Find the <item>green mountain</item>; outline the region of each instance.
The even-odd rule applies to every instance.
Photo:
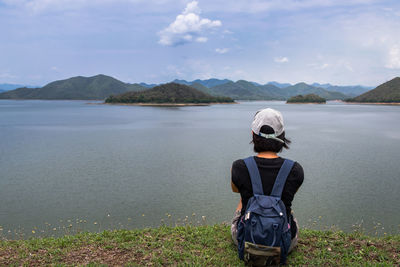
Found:
[[[325,84],[313,83],[309,85],[304,83],[299,83],[295,85],[292,85],[288,83],[280,83],[273,81],[263,85],[256,82],[251,82],[254,86],[263,87],[266,91],[266,95],[260,94],[260,92],[251,92],[250,95],[243,95],[230,92],[230,90],[236,91],[240,89],[234,87],[235,82],[227,79],[217,79],[213,78],[211,79],[203,80],[197,79],[193,81],[180,80],[176,79],[173,82],[192,86],[196,83],[200,84],[208,88],[210,88],[225,84],[227,86],[217,87],[216,92],[210,91],[209,93],[216,95],[221,94],[221,91],[226,91],[227,96],[233,97],[237,99],[252,99],[250,100],[264,99],[285,100],[292,96],[296,96],[300,92],[298,87],[308,87],[302,89],[305,91],[301,91],[301,94],[306,94],[315,93],[324,97],[326,97],[330,100],[337,99],[345,99],[349,97],[357,96],[373,88],[359,85],[351,86],[338,86],[327,83]],[[284,89],[292,87],[288,92],[277,90],[280,89]],[[140,83],[147,87],[154,87],[149,85]],[[315,88],[325,89],[325,91],[321,90]],[[291,90],[298,91],[296,92],[291,92]],[[292,86],[296,88],[294,90]]]
[[[281,83],[274,81],[267,83],[269,85],[273,85],[279,88],[285,88],[291,86],[291,84],[289,83]]]
[[[315,83],[311,85],[304,83],[299,83],[294,85],[272,82],[262,85],[258,83],[242,80],[235,82],[225,79],[216,79],[212,79],[202,80],[198,79],[190,82],[185,80],[174,80],[175,83],[187,85],[213,96],[223,96],[243,100],[286,100],[293,96],[301,95],[314,94],[330,100],[339,99],[343,100],[356,95],[356,93],[365,92],[366,87],[358,86],[336,86],[329,84],[321,84]],[[104,99],[111,95],[116,95],[131,91],[140,91],[147,90],[156,86],[155,84],[128,84],[108,76],[101,75],[90,77],[75,77],[50,83],[43,87],[39,88],[19,88],[0,93],[0,99]]]
[[[149,84],[142,82],[138,84],[140,85],[147,88],[151,88],[157,86],[157,84]]]
[[[284,90],[281,90],[283,89],[279,87],[270,83],[267,84],[258,86],[262,89],[260,90],[262,90],[272,97],[272,99],[277,100],[284,100],[288,98],[284,95]]]
[[[171,83],[176,83],[185,85],[190,86],[192,82],[187,82],[189,81],[178,79],[173,80]]]
[[[118,95],[113,95],[109,97],[104,101],[107,103],[158,103],[156,104],[165,103],[169,104],[188,103],[212,103],[233,102],[232,98],[224,97],[215,97],[198,90],[192,87],[183,84],[175,83],[166,83],[144,91],[134,92],[135,91],[128,92]]]
[[[33,88],[21,87],[23,88],[13,89],[15,90],[6,91],[2,93],[0,93],[0,99],[32,99],[31,95],[33,94],[35,90],[40,89],[38,88]]]
[[[303,82],[282,89],[284,96],[289,98],[290,97],[299,95],[314,94],[324,98],[328,100],[336,100],[338,99],[343,100],[349,97],[349,96],[338,92],[334,92],[321,88],[312,86]]]
[[[58,81],[52,82],[41,88],[21,88],[1,93],[0,95],[0,99],[69,99],[73,100],[82,99],[92,100],[99,99],[104,99],[113,94],[118,94],[130,91],[136,91],[145,90],[146,88],[137,84],[130,84],[124,83],[114,78],[104,75],[97,75],[92,77],[84,77],[80,76]]]
[[[326,88],[323,88],[329,91],[333,91],[338,92],[351,96],[357,96],[362,94],[368,91],[374,87],[355,86],[330,86]]]
[[[198,79],[191,82],[193,86],[193,83],[199,83],[206,87],[210,88],[211,87],[219,85],[230,82],[230,80],[226,79],[222,79],[224,80],[219,79],[211,78],[213,79],[201,80]]]
[[[326,99],[314,94],[309,94],[305,95],[299,95],[291,97],[287,100],[287,103],[326,103]]]
[[[225,83],[221,85],[215,86],[210,88],[212,95],[228,96],[234,99],[247,100],[285,100],[293,96],[311,94],[315,94],[319,96],[330,100],[339,99],[345,99],[350,96],[337,92],[333,92],[320,88],[309,85],[305,83],[300,83],[290,86],[284,88],[280,88],[273,84],[269,83],[265,85],[258,85],[254,83],[242,80],[235,82],[231,82]]]
[[[400,103],[400,77],[397,77],[389,81],[380,85],[374,89],[367,92],[354,98],[348,100],[349,102],[353,102],[386,103]]]
[[[272,94],[267,90],[250,82],[244,80],[240,80],[236,82],[231,81],[220,85],[214,86],[210,88],[212,95],[228,96],[234,99],[247,100],[272,100],[277,99],[274,94]]]
[[[226,79],[221,80],[219,79],[212,78],[212,79],[203,80],[197,79],[193,81],[189,82],[190,81],[176,79],[173,81],[172,82],[186,85],[191,86],[196,83],[199,84],[200,84],[208,88],[226,83],[231,82],[230,80]]]
[[[207,94],[212,94],[211,90],[207,87],[199,83],[195,82],[191,84],[190,87],[194,88]]]

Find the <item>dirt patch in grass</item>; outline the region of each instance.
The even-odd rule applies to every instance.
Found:
[[[17,261],[18,257],[18,253],[16,253],[15,249],[7,248],[5,249],[0,249],[0,265],[3,266],[8,266]]]
[[[293,256],[289,256],[289,265],[302,262],[306,262],[312,265],[319,265],[323,263],[327,265],[339,266],[352,265],[363,265],[363,263],[376,264],[387,264],[396,266],[400,266],[400,241],[398,237],[394,239],[371,237],[360,234],[345,234],[341,232],[323,232],[306,230],[300,235],[298,246]]]
[[[42,266],[48,264],[53,261],[54,255],[48,254],[50,253],[46,249],[30,250],[23,246],[18,248],[4,249],[5,250],[0,249],[0,266],[24,265],[33,266]]]
[[[90,263],[100,263],[115,266],[122,266],[128,262],[142,263],[138,260],[144,256],[141,252],[136,252],[132,250],[118,248],[117,246],[104,248],[99,246],[91,245],[86,246],[78,248],[70,251],[63,257],[61,261],[65,264],[76,265],[86,265]]]

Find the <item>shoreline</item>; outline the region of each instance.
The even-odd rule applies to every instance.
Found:
[[[354,102],[338,101],[346,104],[352,104],[369,105],[394,105],[392,106],[400,105],[400,102],[387,103],[383,102]]]
[[[108,103],[102,102],[104,103],[87,103],[90,104],[96,104],[115,105],[135,106],[149,106],[168,107],[175,107],[194,106],[208,106],[218,104],[237,104],[237,102],[225,102],[205,103]]]
[[[66,235],[58,238],[50,237],[36,237],[25,240],[8,240],[0,239],[0,266],[16,266],[69,265],[78,266],[91,264],[98,265],[138,266],[157,265],[167,266],[174,265],[224,266],[243,266],[243,262],[239,260],[236,247],[232,243],[230,225],[221,224],[196,226],[190,225],[172,227],[168,226],[161,226],[157,228],[107,230],[100,233],[86,232],[81,232],[74,235]],[[363,266],[367,265],[398,266],[400,262],[399,253],[400,235],[392,235],[381,237],[368,236],[360,232],[346,233],[340,231],[299,229],[299,241],[297,247],[288,257],[288,266],[338,266]]]
[[[286,104],[326,104],[326,102],[286,102]]]
[[[285,102],[285,104],[327,104],[325,103],[303,102],[286,102],[283,100],[236,100],[233,102],[227,102],[205,103],[119,103],[91,102],[87,102],[84,104],[93,105],[100,105],[104,104],[117,105],[121,105],[144,106],[162,106],[166,107],[171,106],[169,107],[192,106],[206,106],[218,104],[240,104],[240,102]],[[341,100],[330,100],[326,102],[337,102],[345,104],[360,105],[378,105],[399,106],[400,102],[394,102],[390,103],[382,102],[348,102]],[[105,101],[102,99],[0,99],[0,100],[17,101],[76,101]]]

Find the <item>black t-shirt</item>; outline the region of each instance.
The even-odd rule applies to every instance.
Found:
[[[248,201],[253,195],[252,186],[248,170],[243,160],[241,159],[232,163],[232,182],[238,189],[240,193],[242,201],[242,206],[241,215],[244,214]],[[296,161],[286,181],[281,198],[285,205],[287,210],[288,222],[293,226],[291,212],[292,202],[295,194],[303,182],[304,178],[304,174],[302,166],[298,163]],[[266,158],[254,157],[258,167],[262,181],[263,189],[265,195],[270,195],[278,173],[285,159],[278,157],[280,158],[268,159]],[[296,231],[295,227],[292,227],[292,236],[294,237]]]

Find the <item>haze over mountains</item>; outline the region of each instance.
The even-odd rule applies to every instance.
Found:
[[[0,84],[0,93],[3,92],[7,91],[12,90],[23,87],[34,88],[38,86],[23,85],[19,84],[15,84],[3,83],[4,84]]]
[[[298,83],[294,85],[271,82],[263,85],[253,82],[241,80],[235,82],[225,79],[215,79],[199,80],[192,81],[174,80],[173,82],[190,86],[205,93],[215,96],[223,96],[230,97],[237,100],[286,100],[291,97],[301,94],[315,94],[330,100],[338,99],[343,100],[360,94],[369,90],[371,88],[360,86],[335,86],[328,84],[316,84],[311,85],[304,83]],[[0,99],[88,99],[97,99],[102,100],[111,95],[116,95],[131,91],[140,91],[147,90],[155,86],[155,84],[138,83],[134,84],[125,83],[109,76],[103,75],[95,75],[97,76],[87,77],[78,76],[63,80],[52,82],[40,88],[30,88],[24,87],[0,93]]]
[[[342,100],[359,95],[373,88],[359,85],[355,86],[337,86],[329,84],[322,84],[314,83],[311,85],[304,83],[298,83],[294,85],[287,83],[281,83],[273,81],[263,85],[255,82],[240,80],[236,82],[226,79],[214,79],[188,81],[175,79],[173,82],[191,86],[195,88],[203,91],[212,95],[217,95],[228,96],[235,99],[246,100],[286,100],[292,96],[303,94],[315,94],[330,100],[338,99]],[[143,86],[149,87],[149,85],[142,83]]]

